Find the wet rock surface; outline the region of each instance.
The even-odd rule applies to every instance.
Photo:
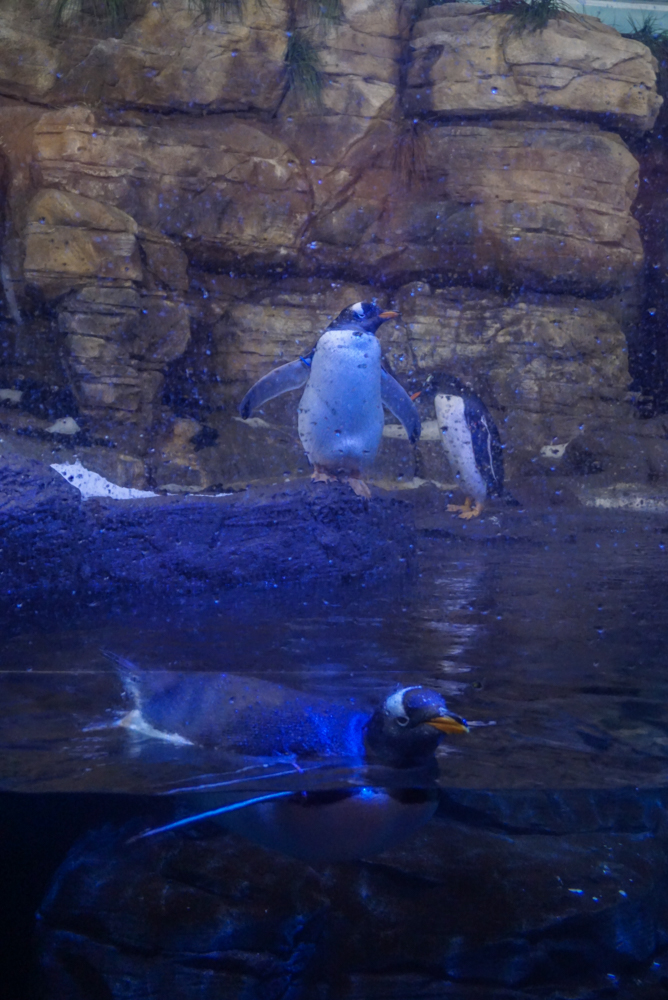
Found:
[[[370,580],[405,576],[414,565],[416,552],[433,538],[490,545],[518,542],[532,546],[556,544],[560,548],[577,539],[588,545],[627,531],[617,508],[638,512],[637,528],[645,546],[650,537],[662,535],[663,517],[642,520],[643,511],[660,514],[668,509],[668,500],[660,490],[656,493],[591,475],[575,486],[570,476],[540,475],[519,484],[515,506],[499,501],[488,506],[480,519],[467,522],[445,511],[451,494],[425,480],[409,480],[405,489],[390,481],[372,487],[372,499],[366,503],[345,484],[313,484],[305,477],[253,484],[234,493],[157,495],[120,500],[97,496],[83,501],[80,491],[43,462],[5,450],[0,483],[0,519],[3,530],[2,588],[9,602],[74,594],[108,594],[139,589],[160,594],[168,587],[179,593],[198,593],[209,588],[287,582]],[[111,469],[131,487],[137,477],[130,458],[110,449],[90,449],[86,464],[104,475]],[[442,462],[440,444],[423,443],[422,463]],[[651,437],[651,441],[664,453],[664,439]],[[188,435],[195,422],[183,420]]]
[[[126,844],[135,825],[92,832],[75,847],[57,875],[39,914],[39,936],[48,997],[93,1000],[101,995],[144,998],[165,987],[174,998],[197,996],[356,997],[477,996],[480,990],[508,990],[510,996],[606,996],[611,987],[639,986],[652,957],[668,936],[668,915],[664,900],[668,868],[664,822],[665,798],[647,794],[647,817],[634,826],[612,819],[602,830],[590,821],[597,808],[595,793],[553,795],[551,823],[531,796],[512,799],[499,792],[487,794],[489,811],[435,820],[410,840],[370,861],[311,866],[254,846],[234,835],[169,835],[139,844]],[[501,828],[493,816],[504,814],[508,824]]]
[[[110,593],[116,588],[196,590],[206,587],[315,578],[353,579],[385,572],[404,574],[416,542],[411,508],[399,499],[377,497],[371,505],[364,504],[347,486],[285,485],[254,490],[249,494],[214,497],[161,497],[121,500],[93,499],[83,502],[79,491],[54,471],[37,462],[16,457],[4,459],[0,495],[3,541],[2,585],[8,595],[36,596],[44,591]]]
[[[83,537],[85,531],[79,491],[47,467],[36,461],[17,456],[3,456],[0,478],[0,519],[2,523],[2,568],[0,576],[4,599],[10,606],[30,592],[41,596],[52,586],[58,587],[58,580],[72,579],[77,575],[78,551],[77,541]]]

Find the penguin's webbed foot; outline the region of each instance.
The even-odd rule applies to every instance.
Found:
[[[319,468],[315,468],[311,478],[313,482],[320,482],[329,483],[338,481],[338,477],[327,472],[323,469]]]
[[[372,494],[368,485],[362,480],[358,478],[350,476],[345,478],[343,481],[347,483],[356,495],[365,499],[370,499]]]
[[[464,505],[449,504],[446,508],[449,512],[459,512],[460,519],[468,520],[474,518],[479,517],[483,510],[483,504],[477,501],[472,505],[471,497],[466,497]]]

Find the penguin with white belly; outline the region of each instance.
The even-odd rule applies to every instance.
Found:
[[[357,787],[340,776],[336,788],[296,792],[277,785],[268,772],[259,795],[233,791],[234,780],[189,790],[183,801],[191,804],[191,816],[141,833],[137,839],[211,819],[259,844],[311,862],[349,859],[375,854],[419,829],[434,813],[438,802],[432,786],[436,750],[443,736],[468,732],[467,722],[449,710],[440,692],[418,685],[401,688],[387,695],[374,709],[352,697],[339,700],[311,694],[251,676],[223,673],[142,670],[113,652],[107,651],[134,706],[114,723],[142,738],[165,741],[181,748],[196,747],[240,753],[266,767],[272,756],[277,763],[292,761],[295,775],[326,766],[327,759],[377,769],[376,773],[396,776],[391,787]],[[400,779],[401,771],[418,769],[423,776],[417,788]]]
[[[318,483],[340,479],[348,483],[357,495],[367,498],[372,494],[361,477],[374,461],[382,438],[385,407],[402,423],[412,444],[419,439],[421,427],[418,412],[405,390],[381,365],[381,348],[375,334],[382,323],[399,315],[392,310],[382,311],[373,302],[359,302],[344,309],[326,329],[309,355],[275,369],[256,383],[241,401],[240,412],[243,419],[250,417],[253,410],[282,393],[304,387],[298,413],[298,430],[303,447],[314,470],[312,479]]]
[[[498,430],[487,408],[480,398],[458,378],[436,371],[428,377],[421,391],[414,394],[413,400],[422,395],[433,400],[442,442],[452,471],[465,493],[464,505],[449,504],[447,510],[459,513],[459,518],[468,519],[480,516],[487,498],[503,496],[504,490],[504,470],[502,444]]]

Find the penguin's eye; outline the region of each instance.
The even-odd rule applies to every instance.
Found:
[[[406,716],[397,716],[396,719],[397,724],[403,727],[407,725],[409,722],[409,718]]]

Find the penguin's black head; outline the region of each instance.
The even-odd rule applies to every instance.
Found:
[[[379,326],[387,320],[397,317],[400,313],[390,310],[381,310],[375,303],[367,302],[358,302],[344,309],[329,326],[329,329],[337,329],[343,326],[353,325],[359,327],[366,332],[375,333]]]
[[[416,766],[427,763],[435,752],[443,733],[463,733],[469,731],[466,722],[449,711],[443,698],[437,691],[417,686],[402,689],[389,696],[381,707],[376,710],[367,724],[365,732],[365,742],[368,755],[372,760],[391,766]]]
[[[414,398],[422,394],[433,397],[439,394],[452,395],[461,397],[465,397],[469,391],[461,380],[456,377],[443,372],[433,372],[426,379],[420,392],[411,397]]]

